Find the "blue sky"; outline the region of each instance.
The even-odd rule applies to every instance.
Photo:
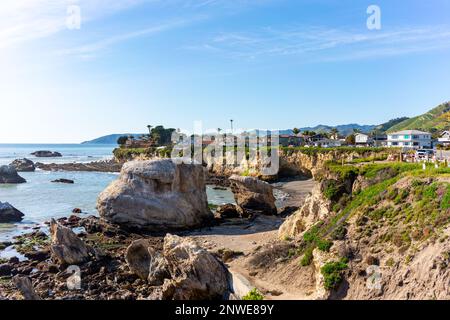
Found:
[[[446,0],[423,1],[413,0],[364,1],[359,0],[71,0],[8,0],[0,8],[0,106],[1,110],[0,143],[55,142],[78,142],[111,133],[144,132],[147,124],[158,124],[190,130],[196,120],[202,121],[204,128],[227,128],[232,117],[237,128],[287,128],[328,124],[332,125],[350,123],[377,124],[396,117],[418,115],[449,99],[450,71],[450,25],[449,21],[450,2]],[[81,29],[72,31],[66,27],[67,7],[76,4],[81,10]],[[366,25],[368,5],[378,5],[381,10],[381,30],[368,30]]]

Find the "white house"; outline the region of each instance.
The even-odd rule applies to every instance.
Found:
[[[318,140],[313,142],[313,145],[316,147],[330,148],[335,147],[340,147],[342,146],[342,142],[341,140],[325,139],[321,139],[323,140]]]
[[[430,133],[417,130],[403,130],[405,131],[394,132],[388,134],[387,142],[387,146],[390,147],[415,148],[413,149],[432,148],[432,138]]]
[[[361,133],[359,133],[355,135],[355,144],[358,145],[370,145],[373,143],[373,139],[368,135]]]
[[[438,144],[447,145],[445,146],[450,145],[450,131],[444,131],[441,135],[439,139],[438,140]]]

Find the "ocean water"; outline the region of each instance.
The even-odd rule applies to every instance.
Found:
[[[110,159],[112,158],[112,151],[117,145],[93,145],[84,144],[86,145],[76,144],[0,144],[0,165],[10,164],[14,159],[21,158],[26,158],[32,160],[33,162],[50,163],[62,163],[83,162],[87,162]],[[60,152],[64,157],[52,158],[38,158],[31,155],[31,153],[40,150],[46,150]]]
[[[71,215],[74,208],[80,208],[83,212],[82,216],[86,214],[97,215],[96,207],[96,200],[99,194],[113,181],[118,178],[118,173],[74,172],[51,172],[38,170],[34,172],[26,172],[18,173],[28,181],[24,184],[12,185],[0,184],[0,201],[9,203],[25,214],[24,220],[20,223],[14,224],[0,224],[0,241],[6,241],[18,234],[30,231],[31,227],[44,226],[44,223],[52,218],[58,218]],[[111,158],[111,152],[115,146],[109,145],[9,145],[0,145],[0,165],[11,163],[14,159],[26,157],[30,160],[49,163],[88,162]],[[208,185],[207,190],[209,202],[218,205],[235,201],[230,190],[215,190]],[[63,158],[36,158],[28,154],[38,150],[44,150],[57,151],[63,154]],[[74,180],[74,184],[51,183],[51,181],[63,178]]]

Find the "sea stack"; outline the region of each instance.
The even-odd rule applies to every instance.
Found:
[[[199,227],[214,218],[208,207],[203,166],[195,164],[178,164],[169,159],[162,160],[138,161],[127,162],[123,167],[119,179],[115,181],[100,194],[97,203],[97,208],[101,216],[110,222],[129,228],[160,232],[160,231],[179,230]]]

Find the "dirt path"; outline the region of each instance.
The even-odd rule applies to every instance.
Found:
[[[196,238],[201,245],[210,251],[227,250],[242,254],[231,261],[227,262],[230,272],[238,274],[246,279],[252,287],[256,287],[263,292],[270,292],[265,298],[272,299],[310,299],[308,292],[313,290],[305,285],[311,278],[311,271],[300,270],[296,261],[282,265],[278,268],[255,274],[248,266],[248,260],[256,251],[268,248],[279,243],[278,230],[284,219],[277,216],[259,216],[253,221],[234,219],[222,225],[189,233],[189,236]],[[281,206],[300,206],[305,198],[309,194],[316,183],[312,180],[294,180],[275,184],[276,188],[290,195],[277,204]],[[293,271],[298,275],[298,279],[292,279]]]

